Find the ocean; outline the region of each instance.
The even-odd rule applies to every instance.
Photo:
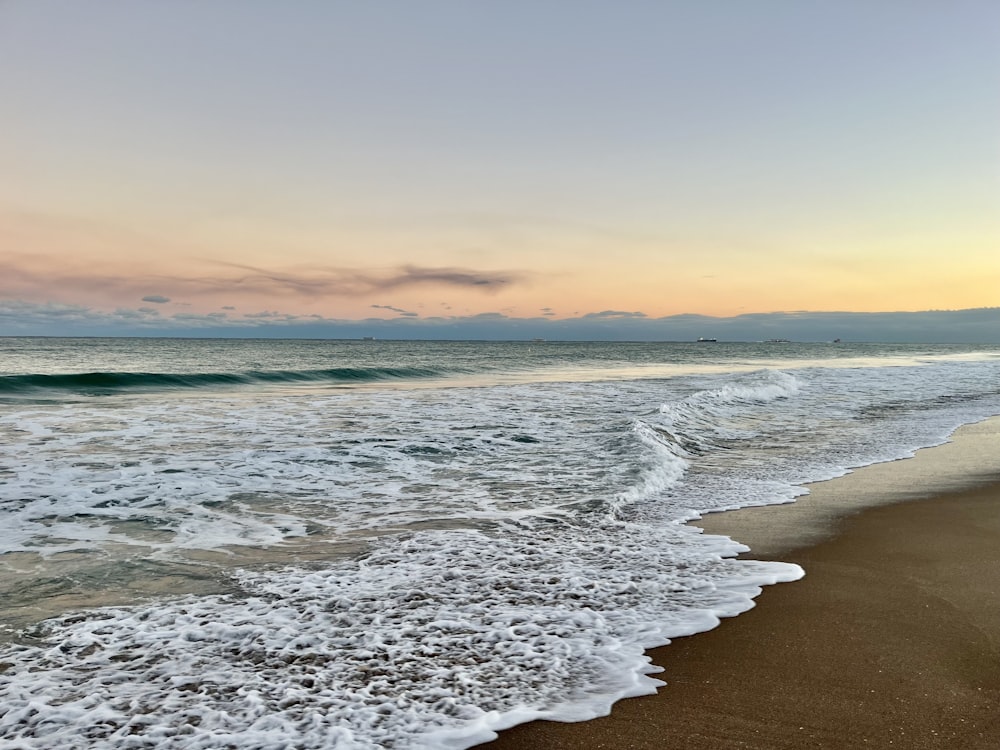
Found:
[[[0,351],[0,746],[15,748],[462,749],[492,739],[495,730],[536,718],[582,720],[602,713],[621,697],[651,692],[661,684],[643,651],[747,610],[762,586],[801,577],[797,565],[734,558],[746,547],[685,523],[714,510],[794,501],[805,485],[945,442],[957,427],[1000,414],[1000,346],[766,343],[606,343],[4,338]]]

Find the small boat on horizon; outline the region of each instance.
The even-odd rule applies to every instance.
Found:
[[[699,337],[697,340],[697,343],[716,343],[718,339],[714,338]]]

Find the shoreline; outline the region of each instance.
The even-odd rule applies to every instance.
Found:
[[[795,562],[807,570],[803,580],[765,588],[755,608],[708,631],[647,652],[667,684],[655,694],[616,702],[609,716],[575,724],[537,721],[502,731],[498,740],[479,746],[493,750],[647,749],[693,750],[833,748],[882,748],[990,750],[1000,746],[1000,444],[1000,418],[961,427],[946,444],[918,451],[915,457],[865,467],[843,477],[816,484],[793,504],[720,512],[693,523],[711,533],[723,533],[751,546],[746,558]]]

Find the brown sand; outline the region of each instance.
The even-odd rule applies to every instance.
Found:
[[[781,554],[747,556],[794,561],[808,571],[804,580],[765,588],[756,608],[710,631],[650,652],[654,663],[667,669],[660,677],[669,683],[658,694],[617,702],[610,716],[574,725],[540,721],[505,730],[488,750],[630,749],[689,750],[836,748],[879,748],[989,750],[1000,749],[1000,483],[980,483],[978,487],[861,511],[826,526],[838,532],[813,546],[790,550],[773,545]],[[948,449],[935,455],[952,464]],[[914,468],[913,460],[896,463]]]

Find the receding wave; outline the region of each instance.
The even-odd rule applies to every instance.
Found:
[[[423,379],[458,374],[453,370],[406,367],[385,367],[369,368],[340,367],[314,370],[283,370],[201,373],[97,372],[62,374],[27,374],[0,376],[0,396],[32,395],[47,391],[75,393],[87,395],[170,389],[200,389],[241,386],[295,384],[359,384],[376,381]]]

